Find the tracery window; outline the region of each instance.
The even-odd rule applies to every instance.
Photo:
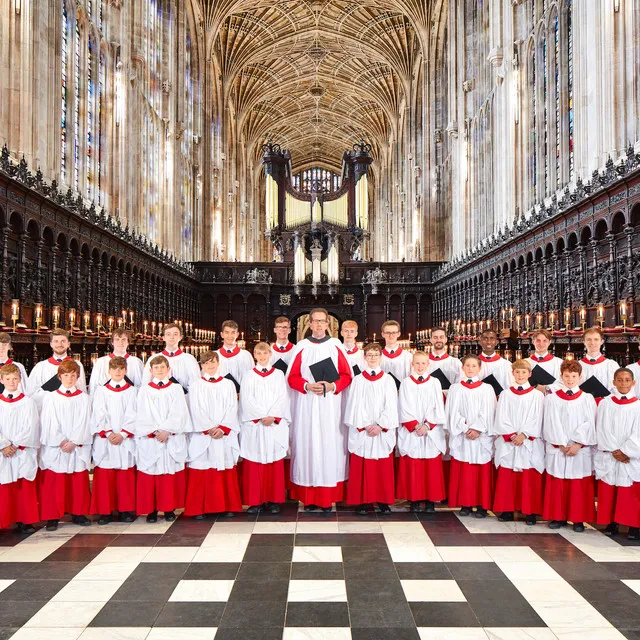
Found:
[[[334,192],[340,189],[341,185],[341,175],[329,170],[318,167],[314,167],[294,174],[292,181],[293,188],[304,193],[310,193],[311,191],[328,192]]]
[[[185,47],[184,92],[184,129],[182,141],[183,164],[182,197],[184,211],[182,223],[182,257],[186,259],[190,258],[192,235],[194,199],[194,175],[192,157],[193,149],[194,123],[195,84],[194,75],[194,65],[191,36],[189,28],[187,28]]]
[[[61,123],[60,136],[61,140],[60,155],[60,170],[61,182],[65,183],[67,176],[67,155],[68,133],[67,129],[68,123],[67,103],[68,97],[68,76],[69,36],[69,21],[65,3],[63,2],[62,9],[61,36]]]

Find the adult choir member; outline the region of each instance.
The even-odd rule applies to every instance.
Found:
[[[126,373],[127,382],[136,387],[141,386],[144,372],[144,365],[141,359],[135,356],[130,355],[127,351],[130,339],[130,332],[123,328],[119,327],[114,329],[112,333],[111,340],[113,347],[112,353],[98,358],[93,366],[90,377],[89,386],[89,392],[93,396],[97,388],[105,385],[110,378],[109,362],[116,357],[125,359],[127,364]]]

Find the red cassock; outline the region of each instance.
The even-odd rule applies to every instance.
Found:
[[[526,515],[542,513],[543,504],[544,444],[541,438],[544,396],[541,392],[527,384],[517,387],[510,387],[501,394],[498,401],[495,418],[489,433],[496,436],[494,461],[497,472],[496,485],[493,506],[493,511],[520,511]],[[523,443],[517,446],[511,442],[511,437],[521,433],[526,436]]]
[[[446,404],[447,426],[450,435],[449,444],[451,456],[448,499],[450,507],[463,506],[471,507],[478,506],[488,509],[492,507],[494,474],[492,464],[493,440],[489,433],[490,426],[493,422],[496,402],[495,393],[492,387],[474,378],[471,383],[465,381],[452,385],[449,391]],[[480,432],[480,436],[473,441],[465,435],[470,428]]]
[[[398,421],[397,390],[392,377],[381,370],[365,371],[354,379],[351,386],[344,419],[345,424],[349,429],[350,470],[346,501],[350,504],[363,504],[375,502],[393,503],[395,499],[394,488],[394,451]],[[377,425],[382,428],[381,433],[371,437],[366,430],[366,426]]]

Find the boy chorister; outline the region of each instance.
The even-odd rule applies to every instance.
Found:
[[[394,320],[389,320],[384,322],[381,328],[382,335],[385,340],[385,347],[382,351],[381,369],[390,374],[394,379],[398,390],[401,381],[410,375],[412,363],[412,354],[402,349],[398,342],[401,332],[400,324]]]
[[[93,436],[93,461],[94,467],[91,506],[91,514],[99,514],[98,525],[105,525],[112,521],[112,512],[117,511],[121,522],[134,522],[136,506],[136,449],[133,423],[136,417],[136,402],[137,388],[127,381],[128,361],[123,357],[109,358],[107,373],[109,378],[106,384],[94,388],[92,399],[91,429]]]
[[[378,343],[370,343],[364,349],[365,370],[353,379],[345,413],[344,422],[349,429],[348,447],[350,454],[349,465],[350,467],[346,503],[358,505],[357,512],[362,515],[366,515],[371,503],[377,502],[382,515],[391,512],[389,504],[394,502],[394,451],[398,421],[397,388],[392,378],[381,369],[382,350]]]
[[[503,358],[495,351],[498,344],[498,339],[495,331],[490,329],[483,331],[479,339],[481,350],[479,357],[481,362],[480,379],[484,380],[492,376],[502,390],[494,388],[494,392],[496,396],[503,390],[508,389],[513,383],[513,379],[510,362]]]
[[[58,367],[64,361],[74,361],[67,354],[70,344],[68,332],[58,328],[51,331],[50,344],[52,351],[52,356],[48,359],[37,363],[31,371],[27,383],[26,393],[33,398],[41,411],[44,399],[48,393],[54,393],[61,385],[58,373]],[[79,369],[78,378],[74,385],[78,389],[83,392],[87,390],[84,368],[80,361],[75,361]]]
[[[249,505],[248,513],[253,514],[265,509],[275,514],[280,510],[279,504],[285,502],[285,471],[284,460],[289,447],[289,424],[291,420],[289,392],[283,373],[269,364],[271,349],[267,343],[259,342],[254,348],[256,366],[244,375],[240,397],[240,454],[242,458],[241,473],[241,486],[243,503]]]
[[[341,334],[343,338],[343,344],[349,365],[351,366],[353,376],[357,375],[365,368],[363,352],[357,345],[356,340],[358,333],[358,326],[356,322],[352,320],[346,320],[342,323],[341,330]]]
[[[593,376],[610,392],[613,388],[613,377],[619,366],[614,360],[608,359],[600,352],[604,341],[603,333],[601,327],[591,327],[584,332],[583,339],[586,351],[586,355],[580,360],[582,367],[582,376],[580,380],[581,385],[586,381]],[[600,397],[596,396],[597,403],[600,401]]]
[[[291,327],[289,319],[284,316],[280,316],[275,319],[274,326],[274,332],[276,336],[276,341],[271,346],[271,355],[270,364],[273,365],[279,361],[288,367],[291,362],[294,344],[289,341],[289,335],[291,331]]]
[[[492,467],[493,447],[493,438],[488,434],[494,419],[496,400],[494,391],[490,385],[484,383],[480,380],[483,364],[478,356],[466,356],[462,362],[463,375],[460,383],[452,385],[449,392],[446,405],[447,425],[451,458],[448,497],[449,507],[461,506],[460,515],[468,516],[476,506],[475,517],[484,518],[492,505],[493,491],[493,471]]]
[[[619,368],[614,375],[614,394],[604,398],[598,407],[596,421],[597,450],[594,461],[595,471],[598,482],[598,498],[597,523],[607,525],[605,534],[612,536],[618,534],[618,524],[629,526],[628,538],[634,540],[640,539],[640,403],[634,391],[634,375],[628,368]]]
[[[220,376],[218,353],[207,350],[200,358],[202,372],[201,379],[191,385],[188,398],[193,426],[193,431],[189,437],[186,505],[184,514],[199,520],[204,519],[206,514],[223,513],[228,517],[233,516],[233,512],[243,510],[236,466],[240,452],[238,438],[239,426],[237,417],[238,405],[235,387],[231,381]]]
[[[20,377],[20,387],[22,392],[27,393],[27,382],[28,378],[24,366],[20,363],[13,360],[9,357],[9,351],[11,348],[11,335],[7,332],[0,332],[0,368],[6,365],[13,364],[18,368]],[[0,383],[0,394],[2,391],[2,383]]]
[[[254,363],[252,356],[249,352],[239,347],[236,342],[239,334],[239,328],[237,323],[232,320],[227,320],[222,323],[221,334],[223,341],[222,347],[217,351],[220,357],[220,373],[224,376],[230,375],[235,382],[237,391],[244,375],[253,369]]]
[[[547,472],[543,510],[543,518],[550,521],[548,527],[554,530],[566,525],[568,520],[572,520],[574,532],[584,532],[584,522],[595,520],[593,464],[593,447],[596,443],[595,423],[596,405],[593,396],[582,391],[578,386],[582,372],[582,365],[574,360],[562,362],[561,371],[562,388],[545,398],[543,425],[543,435],[546,445],[545,464]]]
[[[66,513],[72,513],[72,523],[87,527],[92,523],[86,516],[90,509],[90,493],[89,470],[91,462],[90,398],[77,386],[81,369],[77,362],[67,359],[58,366],[58,374],[61,384],[58,389],[44,396],[41,414],[39,496],[41,520],[47,520],[46,531],[56,531],[59,520]]]
[[[536,514],[541,514],[543,506],[543,474],[545,466],[545,455],[544,444],[541,438],[544,401],[544,394],[529,384],[531,373],[531,364],[526,360],[518,360],[512,366],[515,384],[500,395],[497,405],[495,418],[490,430],[491,435],[496,436],[494,443],[495,449],[494,464],[498,468],[493,506],[493,512],[502,512],[498,519],[502,521],[513,521],[516,509],[524,514],[528,525],[536,525]]]
[[[166,522],[175,520],[175,509],[184,507],[186,484],[185,464],[187,457],[187,443],[186,434],[193,429],[183,388],[169,379],[169,360],[161,355],[152,358],[149,362],[152,379],[139,390],[137,400],[137,413],[135,422],[137,469],[136,509],[138,514],[147,514],[146,522],[156,522],[158,511],[163,511]]]
[[[542,369],[545,373],[554,378],[554,383],[550,382],[544,385],[540,384],[536,385],[539,390],[544,393],[551,387],[555,389],[561,385],[560,376],[560,367],[563,361],[549,352],[549,347],[552,341],[552,335],[547,329],[537,329],[532,335],[532,343],[534,347],[534,353],[526,359],[530,364],[532,372],[535,367]]]
[[[189,385],[200,378],[200,369],[197,361],[195,357],[189,353],[184,352],[180,349],[179,344],[182,338],[181,327],[177,324],[171,323],[164,326],[163,336],[165,343],[165,347],[161,354],[167,361],[170,369],[169,380],[182,387],[184,394],[188,393]],[[153,377],[150,365],[151,359],[146,363],[143,378],[143,385],[146,385]]]
[[[21,379],[20,369],[14,364],[5,364],[0,370],[0,381],[4,387],[0,395],[0,483],[0,528],[5,528],[15,522],[22,533],[32,533],[36,531],[32,525],[40,519],[39,515],[36,482],[36,477],[38,466],[37,456],[39,444],[39,418],[35,401],[20,391]]]
[[[441,384],[438,380],[427,373],[430,363],[428,355],[421,351],[416,351],[413,356],[413,368],[412,375],[401,383],[399,398],[400,426],[398,432],[398,449],[400,454],[396,487],[396,498],[407,499],[411,502],[410,510],[415,512],[420,511],[420,502],[425,501],[427,514],[435,512],[435,503],[445,499],[446,493],[442,456],[446,451],[447,446],[444,428],[446,421],[444,402]]]
[[[142,360],[127,353],[130,335],[129,331],[123,328],[115,328],[112,333],[111,340],[113,347],[113,352],[97,359],[92,369],[89,384],[89,391],[92,396],[98,387],[104,386],[108,382],[110,378],[109,364],[113,358],[120,357],[126,359],[126,377],[128,382],[136,387],[141,386],[144,373],[144,366]]]

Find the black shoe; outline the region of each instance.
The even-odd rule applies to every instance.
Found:
[[[318,506],[314,504],[307,504],[309,505],[305,505],[304,510],[306,512],[314,511],[314,510],[318,509]]]
[[[583,523],[581,522],[577,522],[573,524],[573,531],[575,532],[579,532],[581,533],[585,531],[585,527]]]
[[[420,501],[411,501],[410,504],[410,512],[416,513],[421,511],[420,507],[421,503]]]
[[[156,523],[158,518],[158,513],[157,511],[153,511],[146,516],[146,522],[149,523]]]
[[[327,506],[329,507],[321,507],[322,512],[325,513],[330,513],[333,511],[333,507],[331,506]]]
[[[89,520],[86,516],[82,515],[72,515],[72,523],[81,526],[91,526],[91,520]]]
[[[164,513],[164,517],[165,521],[170,522],[172,522],[176,520],[176,516],[173,510],[169,511],[165,511]]]
[[[99,516],[98,525],[102,526],[108,524],[112,522],[112,516],[110,515],[104,514]]]
[[[368,514],[369,506],[368,504],[362,504],[358,506],[356,510],[357,514],[362,515],[366,515]]]
[[[526,516],[526,524],[530,526],[532,526],[536,525],[537,519],[537,518],[535,514],[531,514]]]
[[[206,517],[205,514],[199,514],[195,516],[194,515],[193,519],[198,521],[205,520]]]
[[[607,536],[614,536],[618,534],[619,533],[619,529],[617,524],[615,523],[610,523],[606,528],[603,533]]]
[[[228,511],[221,514],[220,513],[221,517],[227,518],[231,518],[235,517],[235,513],[231,512],[232,511]]]
[[[548,528],[553,529],[559,529],[567,525],[567,521],[565,520],[563,521],[553,520],[549,522],[548,527]]]
[[[279,514],[280,512],[280,506],[276,503],[270,503],[269,508],[269,512],[272,514]]]
[[[425,504],[425,512],[428,513],[435,513],[436,511],[435,507],[435,503],[431,501],[426,501]]]
[[[511,511],[505,511],[507,512],[502,512],[498,518],[499,521],[504,522],[513,522],[514,520],[514,513]]]
[[[35,527],[31,524],[17,523],[17,532],[18,532],[22,534],[32,534],[36,531]]]
[[[262,506],[256,505],[252,506],[250,506],[247,510],[247,514],[252,515],[257,514],[262,510]]]
[[[53,532],[51,531],[56,531],[58,528],[59,521],[56,519],[51,519],[53,520],[48,520],[45,527],[46,531]]]
[[[120,512],[120,519],[119,517],[120,522],[125,523],[131,523],[135,521],[136,517],[135,512]]]
[[[628,534],[627,538],[630,540],[639,540],[640,538],[640,528],[636,527],[629,527]]]
[[[485,508],[481,507],[477,507],[474,514],[475,518],[486,518],[488,514],[487,510]]]
[[[459,512],[459,515],[464,517],[469,516],[472,512],[472,507],[462,506]]]
[[[380,514],[386,515],[391,514],[391,510],[389,505],[386,503],[378,503]]]

